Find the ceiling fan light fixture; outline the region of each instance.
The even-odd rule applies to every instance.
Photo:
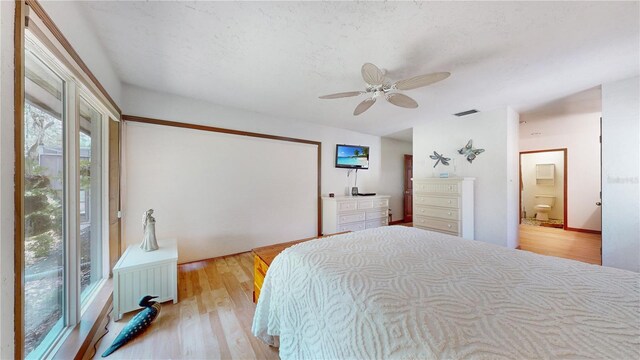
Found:
[[[371,94],[371,97],[361,102],[355,109],[353,114],[356,116],[369,109],[375,102],[377,97],[384,96],[387,101],[397,106],[405,108],[417,108],[418,104],[414,99],[401,93],[396,91],[409,90],[422,87],[427,86],[445,79],[450,76],[450,72],[444,72],[434,73],[417,76],[407,79],[398,81],[392,84],[386,78],[386,72],[381,70],[373,64],[369,63],[365,63],[361,69],[361,74],[366,84],[365,91],[357,92],[346,92],[326,95],[318,97],[321,99],[332,99],[356,96],[363,94]]]

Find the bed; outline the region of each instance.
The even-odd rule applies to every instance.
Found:
[[[392,226],[356,232],[299,244],[285,250],[275,258],[267,273],[254,317],[252,333],[270,345],[278,346],[281,359],[311,359],[436,358],[451,359],[474,358],[589,358],[640,359],[640,274],[504,248],[485,243],[403,226]]]

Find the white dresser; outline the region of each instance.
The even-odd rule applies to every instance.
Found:
[[[474,178],[416,178],[413,182],[413,225],[418,228],[451,234],[472,240],[474,239]]]
[[[360,196],[322,197],[322,211],[323,227],[322,231],[324,235],[340,232],[349,231],[355,231],[388,225],[388,212],[390,196],[384,195],[378,195],[374,196]]]
[[[141,298],[146,295],[159,296],[155,301],[162,302],[170,300],[176,303],[178,299],[177,286],[177,263],[178,255],[176,239],[158,240],[159,249],[148,253],[141,249],[138,244],[130,245],[114,267],[113,272],[113,316],[116,321],[122,319],[122,314],[140,308],[138,303]]]

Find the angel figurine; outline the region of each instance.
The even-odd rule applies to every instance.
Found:
[[[153,209],[149,209],[143,213],[143,241],[140,246],[140,248],[147,252],[157,250],[159,247],[156,239],[155,228],[155,219],[152,215],[154,211]]]

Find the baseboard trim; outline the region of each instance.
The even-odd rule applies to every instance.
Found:
[[[400,219],[402,220],[397,220],[389,222],[389,225],[396,225],[404,223],[404,219]]]
[[[587,233],[594,234],[601,234],[601,231],[595,230],[586,229],[576,228],[567,227],[565,230],[570,231]]]

